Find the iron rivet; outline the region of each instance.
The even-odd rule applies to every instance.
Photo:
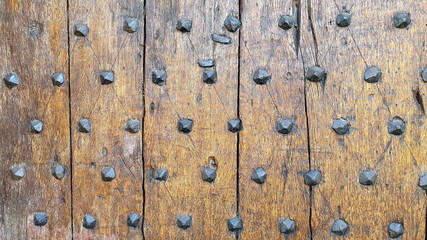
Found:
[[[241,131],[242,131],[243,127],[242,128],[242,123],[240,119],[233,119],[229,121],[228,122],[228,130],[233,133],[235,133]]]
[[[140,220],[140,215],[136,213],[132,213],[128,215],[127,221],[127,225],[130,227],[134,228],[138,228]]]
[[[63,165],[55,165],[53,169],[52,174],[56,179],[61,180],[63,178],[64,178],[67,173],[67,168]]]
[[[401,12],[396,14],[395,14],[393,18],[394,26],[397,28],[404,28],[408,26],[411,22],[411,17],[410,13],[405,12]]]
[[[189,119],[182,119],[178,121],[178,130],[184,133],[190,133],[192,131],[193,125],[193,120]]]
[[[225,19],[224,24],[225,28],[229,31],[231,32],[235,32],[240,28],[241,24],[241,23],[237,17],[233,16],[229,16]]]
[[[89,33],[89,29],[87,25],[82,23],[78,23],[74,25],[74,33],[76,36],[83,37],[87,36]]]
[[[225,44],[230,44],[232,40],[228,36],[224,35],[216,34],[212,34],[212,36],[211,36],[213,41],[218,43]]]
[[[179,19],[176,25],[176,29],[184,33],[186,32],[190,32],[192,27],[192,21],[186,18],[183,18]]]
[[[326,70],[318,66],[309,67],[306,73],[305,76],[306,79],[312,82],[316,82],[325,81],[327,76],[327,74]]]
[[[424,68],[421,72],[420,74],[423,81],[426,82],[427,82],[427,68]]]
[[[341,12],[343,13],[339,13],[336,17],[336,24],[341,27],[346,27],[350,25],[351,21],[351,14],[347,12]]]
[[[43,122],[40,121],[40,120],[34,119],[36,120],[32,120],[30,125],[30,130],[32,133],[36,133],[37,134],[42,132],[43,128]]]
[[[378,68],[374,66],[373,66],[366,68],[364,75],[364,80],[369,83],[375,83],[380,81],[382,77],[382,71]]]
[[[154,175],[154,179],[158,180],[159,181],[166,181],[168,177],[168,170],[166,169],[157,169],[157,170]]]
[[[128,132],[132,133],[136,133],[140,131],[140,121],[139,121],[135,119],[131,119],[127,121],[125,128]]]
[[[419,178],[419,186],[423,189],[427,191],[427,174],[425,174]]]
[[[203,169],[202,174],[202,180],[206,182],[213,183],[216,178],[216,170],[212,168],[207,167]]]
[[[94,229],[96,226],[96,219],[91,216],[92,215],[87,214],[85,216],[84,214],[83,223],[83,227],[87,229]]]
[[[198,63],[199,67],[205,68],[207,67],[211,67],[215,66],[215,60],[213,59],[208,59],[204,60],[198,60]]]
[[[10,169],[11,171],[13,181],[14,180],[18,180],[22,179],[25,175],[25,172],[23,168],[22,167],[18,167],[16,166]]]
[[[4,81],[7,87],[11,89],[16,86],[20,84],[21,79],[20,78],[17,74],[12,72],[12,73],[7,74],[4,78]]]
[[[311,170],[307,172],[306,172],[303,177],[304,177],[304,182],[305,184],[310,186],[314,186],[318,184],[319,184],[322,179],[322,175],[320,171],[318,170]]]
[[[229,219],[227,222],[227,224],[229,231],[236,232],[242,229],[242,223],[240,217],[236,217]]]
[[[177,219],[177,226],[182,229],[185,230],[190,227],[192,226],[192,216],[179,216]]]
[[[156,70],[152,71],[152,79],[153,83],[154,83],[160,86],[164,85],[166,83],[167,75],[166,71],[162,69],[160,70]]]
[[[404,228],[402,224],[400,223],[394,222],[390,224],[389,223],[388,229],[388,233],[390,238],[398,238],[403,235],[404,231]]]
[[[34,225],[39,226],[43,226],[47,224],[48,222],[48,215],[46,213],[42,212],[36,212],[34,215]]]
[[[126,17],[123,28],[126,32],[131,33],[137,32],[136,31],[139,25],[138,20],[135,18],[130,17]]]
[[[391,134],[396,135],[400,135],[404,133],[406,129],[406,125],[402,118],[401,118],[397,116],[393,118],[393,119],[388,122],[388,133]]]
[[[253,80],[254,80],[256,84],[260,85],[264,85],[265,84],[271,80],[271,74],[264,68],[260,68],[256,70],[253,76]]]
[[[334,120],[332,126],[333,130],[339,135],[343,135],[348,133],[350,128],[350,124],[347,120],[343,118],[339,118]]]
[[[349,226],[347,222],[342,219],[336,219],[333,224],[332,227],[331,231],[335,234],[339,236],[343,236],[347,234],[349,231]]]
[[[114,82],[114,72],[110,71],[102,71],[100,76],[101,80],[101,84],[106,85],[106,84],[110,84]]]
[[[253,172],[250,179],[259,184],[263,184],[266,180],[267,176],[267,174],[263,168],[258,168],[254,170],[253,171]]]
[[[105,181],[113,181],[111,180],[115,179],[116,175],[114,167],[109,166],[105,166],[101,171],[102,180]]]
[[[208,84],[213,84],[217,82],[217,72],[213,69],[207,69],[203,71],[202,78],[203,82],[207,83]]]
[[[294,18],[292,16],[286,15],[282,15],[279,20],[278,22],[278,26],[282,29],[284,30],[288,30],[292,28],[293,28],[294,24]]]
[[[29,25],[28,30],[28,34],[30,37],[35,39],[40,37],[41,34],[43,30],[43,25],[37,22],[33,22]]]
[[[62,85],[64,82],[64,74],[59,72],[54,73],[51,77],[51,81],[52,80],[54,86],[58,86],[58,87],[62,86]]]
[[[89,133],[91,130],[91,123],[89,119],[81,119],[79,122],[79,131],[83,133]]]
[[[366,171],[361,171],[359,174],[359,183],[363,185],[372,185],[376,182],[377,178],[377,174],[376,171],[372,170],[364,170]]]
[[[276,130],[280,133],[284,135],[290,134],[292,130],[294,125],[294,121],[289,119],[282,119],[277,121]]]
[[[288,218],[287,219],[283,219],[279,220],[279,225],[280,233],[287,234],[291,234],[291,233],[295,232],[295,221],[292,220]]]

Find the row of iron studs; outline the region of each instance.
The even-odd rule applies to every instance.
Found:
[[[322,82],[326,80],[327,71],[319,66],[313,66],[308,69],[305,76],[307,80],[314,82]],[[394,117],[388,124],[388,133],[395,135],[400,135],[404,133],[406,127],[404,121],[399,117]],[[382,75],[382,71],[374,66],[367,68],[364,74],[364,80],[369,83],[380,82]],[[393,23],[396,28],[406,28],[411,22],[410,13],[401,12],[393,16]],[[351,124],[343,118],[333,120],[332,129],[340,135],[348,134]],[[373,170],[366,170],[359,173],[359,182],[364,185],[374,185],[378,174]],[[265,68],[260,68],[255,71],[253,78],[254,82],[259,85],[267,84],[271,80],[271,76]],[[348,234],[349,227],[346,221],[342,219],[336,219],[333,224],[331,230],[335,234],[340,236]],[[304,174],[304,183],[311,186],[317,185],[321,180],[321,172],[317,170],[311,170]],[[284,135],[291,133],[294,124],[292,119],[283,119],[278,121],[276,127],[278,132]],[[166,85],[167,74],[164,68],[152,71],[152,82],[160,86]],[[279,221],[279,231],[284,234],[292,234],[295,230],[295,222],[288,218]],[[234,16],[228,16],[224,22],[225,28],[231,32],[235,32],[240,28],[241,24],[238,18]],[[394,222],[387,227],[390,238],[397,238],[403,235],[403,224]],[[278,26],[284,30],[288,30],[294,27],[295,22],[293,16],[285,15],[279,18]],[[341,27],[348,27],[351,22],[351,13],[343,12],[336,15],[336,24]],[[205,69],[202,76],[203,83],[212,84],[217,83],[217,72],[212,69]],[[20,84],[20,78],[17,74],[12,72],[4,77],[5,85],[11,89]],[[130,33],[135,33],[139,25],[137,19],[129,17],[124,20],[124,30]],[[227,226],[230,231],[237,232],[243,228],[240,216],[227,220]],[[178,123],[178,130],[186,134],[192,131],[193,123],[192,119],[181,119]],[[74,34],[79,37],[86,37],[90,33],[87,24],[77,23],[74,27]],[[255,182],[261,184],[266,181],[267,173],[261,168],[254,170],[251,179]],[[176,28],[183,33],[191,31],[192,23],[189,19],[183,18],[178,20]],[[115,178],[115,171],[113,167],[107,166],[101,170],[102,179],[109,182]],[[182,229],[186,229],[192,226],[192,216],[180,216],[177,220],[177,226]],[[46,213],[34,213],[34,223],[37,227],[47,225],[48,217]],[[213,182],[216,177],[216,169],[206,168],[202,172],[202,180],[208,182]],[[114,71],[101,71],[101,84],[110,84],[114,82]],[[242,123],[238,118],[228,121],[228,130],[232,132],[238,132],[242,130]],[[140,124],[139,120],[131,119],[126,124],[125,129],[132,133],[139,132]],[[54,86],[61,87],[64,81],[64,74],[57,72],[50,76]],[[138,227],[140,219],[139,213],[131,213],[128,217],[127,224],[131,227]],[[88,214],[83,217],[83,226],[87,229],[93,229],[96,225],[96,220]],[[51,173],[58,179],[62,179],[67,171],[66,167],[58,164]],[[212,41],[223,44],[230,44],[232,39],[224,35],[212,34]],[[87,119],[82,119],[79,123],[79,132],[89,133],[91,129],[91,122]],[[40,133],[43,128],[43,122],[34,119],[31,123],[31,132]],[[20,167],[11,167],[12,177],[16,179],[24,178],[24,170]],[[158,169],[154,175],[155,180],[167,181],[167,169]],[[216,62],[212,59],[198,61],[199,67],[213,67]],[[419,178],[419,186],[427,191],[427,173]],[[427,68],[423,68],[420,74],[423,81],[427,83]]]

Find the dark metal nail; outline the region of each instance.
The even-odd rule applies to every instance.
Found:
[[[260,85],[264,85],[265,84],[271,80],[271,74],[264,68],[260,68],[256,70],[253,76],[253,80],[254,80],[256,84]]]
[[[267,174],[263,168],[258,168],[254,170],[253,171],[253,172],[250,179],[259,184],[263,184],[266,180],[267,176]]]
[[[217,72],[213,69],[207,69],[203,71],[202,78],[203,82],[207,83],[208,84],[215,84],[213,83],[217,82]]]
[[[231,132],[235,133],[241,131],[242,131],[243,128],[242,123],[240,119],[233,119],[229,121],[228,122],[228,130]]]
[[[211,36],[213,41],[218,43],[225,44],[230,44],[231,42],[231,38],[228,37],[224,35],[215,34],[211,34],[213,35]]]
[[[400,135],[404,133],[406,129],[406,125],[402,118],[401,118],[397,116],[393,118],[393,119],[388,122],[388,133],[391,134],[396,135]]]
[[[305,76],[306,79],[312,82],[316,82],[325,81],[327,76],[327,74],[326,70],[318,66],[315,66],[308,68],[306,73]]]
[[[76,36],[83,37],[88,36],[89,32],[89,29],[87,25],[82,23],[78,23],[74,25],[74,33]]]
[[[129,120],[128,120],[125,126],[125,128],[128,132],[132,133],[136,133],[140,131],[140,121],[139,121],[135,119],[131,119]]]
[[[322,179],[322,175],[320,171],[318,170],[311,170],[307,172],[306,172],[303,177],[304,177],[304,182],[305,184],[310,186],[314,186],[318,184],[319,184]]]
[[[400,223],[394,222],[390,224],[389,223],[388,229],[388,233],[390,238],[398,238],[402,236],[404,232],[404,226]]]
[[[128,215],[127,221],[127,225],[130,227],[134,228],[138,228],[140,220],[140,215],[136,213],[132,213]]]
[[[427,191],[427,174],[425,174],[419,178],[419,186],[423,189]]]
[[[282,120],[278,120],[276,126],[276,130],[280,133],[284,135],[290,134],[292,130],[294,125],[294,121],[290,119],[280,119]]]
[[[114,72],[110,71],[102,71],[100,76],[101,78],[101,84],[106,85],[106,84],[110,84],[114,82]]]
[[[332,126],[333,130],[339,135],[343,135],[348,133],[350,128],[350,124],[347,120],[343,118],[339,118],[334,120]]]
[[[105,181],[113,181],[111,180],[115,179],[116,175],[114,167],[109,166],[105,166],[101,171],[102,180]]]
[[[183,18],[179,19],[176,25],[176,29],[184,33],[185,32],[190,32],[192,27],[192,21],[186,18]]]
[[[359,180],[360,184],[365,185],[372,185],[376,182],[377,178],[377,174],[376,171],[372,170],[364,170],[366,171],[361,171],[359,174]]]
[[[427,82],[427,68],[424,68],[421,72],[420,74],[423,81],[426,82]]]
[[[163,69],[159,69],[161,70],[156,70],[152,71],[152,79],[153,83],[154,83],[160,86],[164,85],[166,83],[167,75],[166,71]]]
[[[335,234],[339,236],[343,236],[347,234],[349,231],[349,226],[347,222],[342,219],[336,219],[333,224],[332,227],[331,231]]]
[[[25,175],[25,172],[23,168],[21,167],[20,167],[15,166],[10,168],[12,176],[13,181],[14,180],[18,180],[22,179]]]
[[[350,25],[351,21],[351,17],[352,17],[350,13],[346,12],[341,12],[343,13],[339,13],[336,17],[336,24],[341,27],[346,27]]]
[[[236,232],[242,229],[242,223],[240,217],[234,217],[236,218],[232,218],[227,221],[227,224],[229,231]]]
[[[126,17],[124,23],[123,29],[127,32],[130,33],[135,33],[139,25],[138,20],[135,18],[130,17]]]
[[[35,119],[31,121],[30,127],[30,131],[33,133],[41,133],[43,129],[43,122],[42,122],[39,120]]]
[[[202,180],[206,182],[213,183],[216,178],[216,170],[212,168],[207,167],[202,170]]]
[[[11,89],[16,86],[20,84],[21,79],[20,78],[17,74],[12,72],[12,73],[7,74],[4,78],[4,81],[7,87]]]
[[[280,233],[286,234],[290,234],[294,232],[295,232],[295,221],[292,220],[288,218],[287,219],[283,219],[279,220],[279,227]]]
[[[380,81],[382,77],[382,71],[378,68],[374,66],[373,66],[366,68],[364,75],[364,80],[369,83],[375,83]]]
[[[60,180],[65,177],[66,173],[67,175],[67,170],[66,166],[62,165],[59,165],[59,164],[55,166],[54,167],[52,170],[52,174],[56,179]]]
[[[157,169],[157,170],[154,174],[154,179],[158,180],[159,181],[166,181],[168,177],[168,170],[166,169]]]
[[[96,226],[96,219],[91,216],[92,215],[86,214],[83,219],[83,227],[87,229],[94,229]]]
[[[39,226],[43,226],[47,224],[48,222],[48,215],[46,213],[42,212],[36,212],[34,215],[34,225]]]
[[[184,133],[190,133],[192,131],[193,125],[193,120],[189,119],[182,119],[178,121],[178,130]]]
[[[229,16],[225,19],[224,24],[225,28],[229,31],[231,32],[235,32],[240,28],[241,24],[240,20],[237,17],[233,16]]]
[[[190,227],[192,226],[192,216],[179,216],[177,219],[177,226],[182,229],[185,230]]]
[[[278,22],[278,26],[282,29],[284,30],[288,30],[294,27],[295,22],[293,17],[288,15],[282,15],[279,20]]]
[[[411,17],[410,13],[406,12],[402,12],[395,14],[393,17],[394,26],[397,28],[406,28],[411,22]]]
[[[198,60],[198,63],[199,67],[204,67],[202,68],[211,67],[215,66],[215,60],[213,59],[207,59],[205,60]]]
[[[79,131],[83,133],[89,133],[91,130],[91,123],[89,119],[81,119],[79,122]]]
[[[54,86],[58,86],[58,87],[62,86],[62,85],[64,82],[64,74],[59,72],[55,72],[57,73],[54,73],[51,77],[52,82]]]

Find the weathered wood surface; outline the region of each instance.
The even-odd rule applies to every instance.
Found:
[[[68,89],[68,57],[66,1],[55,0],[46,5],[43,1],[0,1],[0,73],[1,77],[0,90],[0,160],[1,164],[0,203],[0,212],[2,217],[0,225],[0,239],[71,239],[71,180],[68,174],[61,180],[55,179],[50,170],[58,164],[62,164],[70,168],[69,112]],[[45,212],[49,217],[48,223],[42,228],[35,226],[33,220],[35,212]],[[12,72],[16,73],[21,79],[20,84],[10,90],[3,79]],[[50,78],[55,71],[65,73],[65,83],[60,87],[54,86]],[[44,123],[42,132],[35,134],[30,131],[30,122],[36,118]],[[25,176],[19,180],[13,180],[10,168],[15,166],[24,168]]]

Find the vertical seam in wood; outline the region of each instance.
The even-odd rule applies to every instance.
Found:
[[[146,175],[145,170],[145,162],[144,153],[145,149],[144,144],[145,121],[146,107],[145,95],[146,75],[146,25],[147,27],[146,17],[147,13],[146,8],[146,0],[144,0],[143,7],[144,14],[143,19],[144,23],[143,34],[144,39],[143,40],[143,69],[142,96],[143,111],[142,124],[142,135],[141,139],[142,145],[142,165],[143,177],[142,186],[143,196],[142,217],[142,223],[141,230],[143,239],[145,239],[144,225],[145,223],[145,209],[146,201],[145,180]]]
[[[237,154],[236,161],[236,170],[237,168],[236,175],[236,216],[239,216],[240,198],[240,190],[239,186],[240,176],[239,177],[240,168],[239,164],[240,160],[240,132],[237,132],[237,143],[236,150]],[[237,95],[237,116],[240,121],[242,125],[240,126],[243,126],[242,119],[241,121],[240,114],[240,80],[241,58],[241,30],[239,30],[238,37],[238,71],[237,76],[238,80]],[[241,15],[242,7],[242,1],[240,0],[238,1],[239,7],[239,21],[242,21]],[[236,234],[236,240],[239,238],[239,234]]]

